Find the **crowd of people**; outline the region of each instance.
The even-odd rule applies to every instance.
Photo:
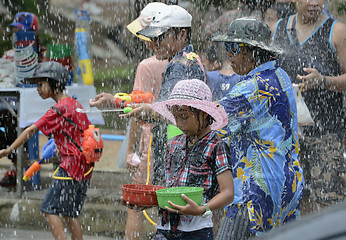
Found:
[[[146,161],[148,157],[149,139],[152,138],[152,151],[151,184],[169,187],[203,187],[203,199],[201,207],[182,193],[182,198],[188,203],[183,207],[168,201],[172,207],[160,208],[155,239],[248,239],[331,205],[344,200],[345,194],[344,125],[343,94],[346,88],[346,46],[345,39],[346,25],[325,14],[324,0],[262,1],[241,0],[237,10],[228,11],[213,23],[205,27],[206,46],[199,56],[191,43],[192,17],[183,7],[161,3],[150,3],[142,9],[140,16],[127,26],[131,33],[145,42],[146,47],[154,53],[152,57],[142,60],[138,66],[133,89],[153,92],[155,103],[133,104],[131,112],[119,116],[131,119],[130,135],[126,162],[134,183],[145,184],[147,177]],[[60,163],[58,175],[69,180],[55,178],[41,207],[56,239],[65,239],[59,214],[64,216],[74,239],[82,239],[78,216],[83,205],[93,166],[86,163],[73,140],[80,144],[79,128],[86,129],[88,121],[85,114],[74,112],[81,105],[64,93],[65,79],[64,71],[55,63],[49,62],[40,64],[32,77],[22,80],[27,83],[36,83],[41,98],[52,98],[58,103],[6,148],[0,151],[0,158],[10,154],[39,130],[46,134],[53,134],[60,152]],[[125,239],[140,239],[142,235],[142,217],[138,207],[122,201],[128,209]],[[297,96],[302,96],[313,119],[313,125],[303,127],[298,117]],[[116,107],[114,93],[101,93],[89,102],[91,107]],[[222,219],[213,217],[213,213],[221,209],[225,210]],[[132,161],[137,154],[140,160],[139,164]],[[178,131],[173,135],[168,133],[173,127]],[[295,86],[300,90],[297,94],[294,90]]]

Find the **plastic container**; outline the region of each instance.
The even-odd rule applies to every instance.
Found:
[[[181,194],[185,194],[186,196],[194,201],[199,205],[201,205],[203,197],[203,190],[205,190],[201,187],[176,187],[172,188],[169,188],[163,189],[156,191],[157,198],[159,207],[164,208],[167,206],[171,208],[173,207],[167,202],[169,201],[173,202],[173,203],[181,206],[185,206],[186,205],[186,201],[181,197]]]
[[[160,189],[164,189],[165,187],[155,185],[133,184],[124,184],[126,185],[122,185],[123,196],[123,200],[130,203],[131,204],[139,206],[156,206],[159,204],[158,203],[156,195],[156,191]]]

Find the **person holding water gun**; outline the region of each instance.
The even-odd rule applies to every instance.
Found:
[[[107,93],[103,93],[97,96],[92,104],[97,104],[106,99],[110,102],[115,103],[115,107],[119,108],[123,100],[134,103],[148,103],[152,102],[158,98],[162,80],[162,74],[168,64],[168,60],[159,60],[154,55],[141,61],[137,67],[133,90],[129,97],[123,94],[112,95]],[[149,123],[140,123],[131,118],[130,124],[129,139],[127,148],[126,165],[133,177],[132,184],[145,184],[147,179],[147,169],[148,149],[149,149],[151,133],[153,125]],[[137,32],[149,26],[150,21],[155,14],[168,6],[160,2],[153,2],[146,5],[142,10],[139,17],[127,25],[127,29],[145,43],[146,48],[155,52],[152,41],[146,37],[137,35]],[[140,239],[142,231],[142,213],[138,211],[128,208],[127,213],[127,219],[125,233],[125,240],[131,240]],[[151,167],[154,161],[153,156],[150,156]],[[152,93],[152,99],[148,93]]]
[[[38,65],[32,77],[24,79],[23,82],[31,84],[36,82],[38,93],[42,99],[52,98],[56,103],[53,107],[48,110],[45,115],[32,125],[24,130],[20,136],[6,149],[0,150],[0,158],[4,157],[10,154],[27,141],[31,137],[40,130],[45,135],[53,134],[56,145],[59,152],[60,166],[53,175],[53,180],[40,208],[46,217],[52,233],[55,239],[66,239],[63,223],[59,216],[63,216],[72,235],[72,239],[83,239],[81,225],[78,219],[79,215],[84,203],[88,186],[92,176],[93,164],[87,164],[86,160],[77,145],[81,146],[83,138],[83,134],[79,129],[85,130],[89,127],[90,123],[85,113],[77,112],[76,108],[82,108],[81,104],[73,98],[65,94],[65,86],[69,76],[67,70],[59,62],[45,62]]]

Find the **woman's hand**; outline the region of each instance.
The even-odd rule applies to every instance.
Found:
[[[192,215],[197,216],[203,214],[206,210],[205,206],[200,206],[184,194],[181,195],[181,197],[188,203],[184,206],[177,205],[168,200],[168,203],[174,208],[166,207],[165,209],[171,212],[179,214],[188,215]]]
[[[103,108],[114,108],[114,104],[115,98],[112,94],[106,93],[103,93],[96,95],[94,100],[90,99],[89,102],[90,107],[96,107],[100,109]]]
[[[303,76],[299,75],[298,74],[297,79],[301,81],[300,85],[299,83],[299,86],[303,85],[303,86],[302,90],[304,91],[317,88],[322,85],[323,79],[323,75],[319,73],[316,69],[312,68],[303,68],[304,71],[308,73],[308,75]]]

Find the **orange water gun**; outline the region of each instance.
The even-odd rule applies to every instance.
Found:
[[[27,181],[30,179],[39,171],[41,167],[41,162],[42,164],[43,160],[48,159],[54,156],[55,154],[55,143],[54,139],[50,139],[44,146],[42,150],[42,159],[39,161],[34,162],[26,171],[23,177],[24,182],[25,181]]]
[[[145,92],[137,90],[136,91],[132,91],[132,93],[130,94],[122,93],[118,93],[113,97],[117,98],[115,100],[115,107],[123,109],[129,106],[129,104],[134,103],[152,103],[154,99],[154,98],[151,92]]]

